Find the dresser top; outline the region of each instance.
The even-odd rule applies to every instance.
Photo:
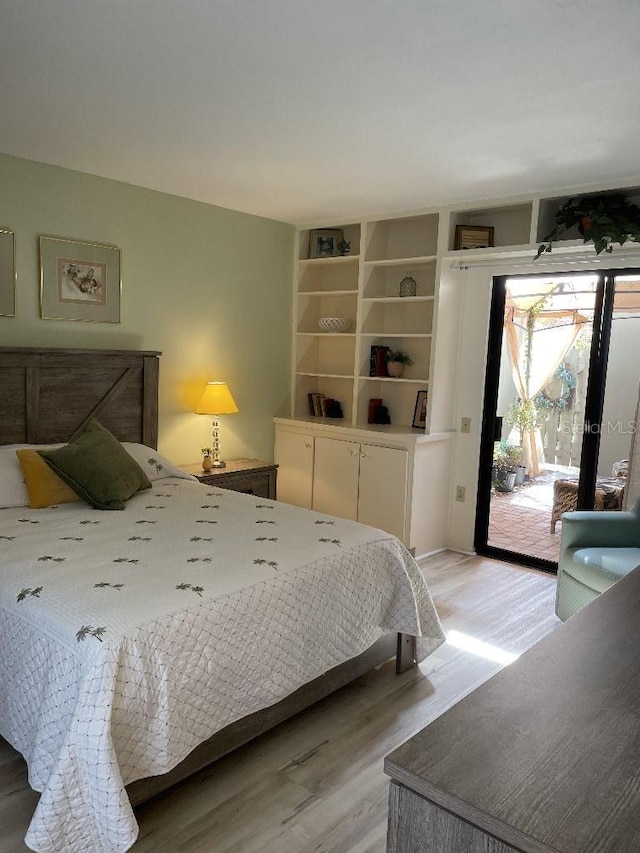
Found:
[[[637,569],[387,757],[384,771],[403,785],[524,853],[620,853],[640,850],[640,571]]]
[[[256,471],[263,469],[275,470],[278,466],[274,463],[255,459],[242,458],[242,459],[225,460],[225,468],[214,468],[208,471],[204,471],[201,462],[180,466],[181,470],[194,475],[206,475],[225,474]]]

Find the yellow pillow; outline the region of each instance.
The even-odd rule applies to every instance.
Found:
[[[77,502],[82,499],[53,472],[35,450],[15,450],[23,470],[28,495],[31,508],[41,508],[69,502]]]

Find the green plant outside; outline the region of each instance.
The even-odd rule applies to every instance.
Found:
[[[512,401],[507,410],[506,417],[507,424],[518,428],[521,434],[525,432],[533,431],[539,426],[540,420],[540,414],[533,400],[522,400],[518,399]]]
[[[495,444],[493,461],[496,472],[501,471],[513,471],[517,466],[521,464],[523,456],[523,451],[521,447],[517,445],[510,444],[503,439]]]

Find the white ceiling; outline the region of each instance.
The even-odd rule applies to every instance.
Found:
[[[0,151],[276,219],[309,223],[593,184],[627,183],[640,175],[640,2],[634,0],[387,0],[2,0],[0,7]]]

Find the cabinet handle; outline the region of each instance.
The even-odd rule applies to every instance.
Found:
[[[358,455],[358,451],[352,450],[350,450],[349,453],[350,456],[353,457]]]
[[[367,458],[367,454],[365,453],[361,453],[361,458]]]
[[[305,442],[305,446],[307,449],[311,449],[311,443],[307,442],[306,444]]]

